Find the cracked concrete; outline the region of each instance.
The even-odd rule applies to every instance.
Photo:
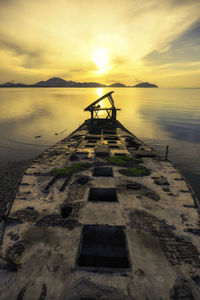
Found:
[[[1,248],[0,271],[0,298],[6,300],[14,300],[87,299],[142,299],[162,300],[173,299],[200,299],[199,277],[199,267],[200,261],[199,216],[196,203],[190,188],[180,172],[168,161],[163,158],[124,128],[117,120],[115,124],[108,120],[97,120],[92,123],[88,120],[71,135],[48,149],[32,162],[31,166],[27,169],[20,183],[7,219],[2,225],[5,229]],[[126,242],[131,268],[124,269],[100,268],[96,269],[80,268],[77,263],[80,252],[83,235],[83,229],[85,225],[121,226],[125,232]],[[108,156],[123,155],[135,158],[142,157],[140,164],[150,170],[150,175],[132,177],[119,173],[123,166],[112,165],[108,160]],[[45,188],[52,179],[51,171],[57,168],[65,168],[80,162],[88,163],[86,169],[72,175],[66,183],[65,188],[61,190],[66,178],[58,177],[45,193]],[[88,197],[91,188],[115,188],[117,195],[117,202],[106,201],[90,202]],[[94,168],[100,166],[112,168],[112,176],[94,176]],[[62,213],[62,207],[71,207],[70,213]],[[109,147],[116,144],[118,148]],[[90,144],[95,147],[85,147]]]

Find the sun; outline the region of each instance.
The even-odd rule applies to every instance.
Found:
[[[92,58],[96,65],[97,65],[98,69],[99,72],[102,73],[106,71],[110,68],[109,65],[109,58],[107,49],[103,47],[99,47],[95,49],[93,53]]]

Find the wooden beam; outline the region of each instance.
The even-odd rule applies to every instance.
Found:
[[[111,101],[110,96],[111,94],[115,92],[113,91],[112,91],[108,93],[96,100],[94,102],[84,109],[85,111],[89,111],[94,108],[92,107],[94,106],[99,102],[105,98],[108,97],[109,101],[110,101],[112,106],[114,105],[114,103],[113,98]]]
[[[122,109],[112,108],[96,108],[91,111],[95,111],[108,110],[120,110]]]

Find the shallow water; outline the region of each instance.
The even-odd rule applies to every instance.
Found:
[[[92,88],[2,88],[0,91],[0,162],[4,162],[12,160],[17,160],[28,159],[36,156],[49,146],[66,136],[78,127],[85,119],[90,117],[89,113],[83,112],[84,107],[88,105],[103,94],[108,92],[112,89],[106,88],[102,89]],[[114,98],[116,106],[122,109],[118,114],[118,118],[123,124],[128,129],[144,141],[160,151],[161,153],[165,152],[166,145],[169,145],[169,158],[183,173],[188,179],[200,199],[200,89],[175,89],[115,88]]]

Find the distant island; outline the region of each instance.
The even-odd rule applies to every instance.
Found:
[[[108,86],[110,87],[128,87],[124,84],[120,83],[114,83],[110,85]]]
[[[143,82],[138,84],[134,86],[126,86],[125,84],[121,83],[114,83],[110,85],[101,84],[96,82],[83,82],[67,81],[61,78],[55,77],[54,77],[44,81],[40,81],[34,84],[30,85],[25,84],[21,83],[14,83],[13,81],[5,83],[0,85],[1,88],[8,87],[66,87],[70,88],[75,87],[114,87],[126,88],[130,87],[139,88],[156,88],[159,86],[147,82]]]
[[[139,88],[157,88],[158,86],[157,85],[146,82],[141,82],[143,83],[140,83],[134,86],[134,87]]]

